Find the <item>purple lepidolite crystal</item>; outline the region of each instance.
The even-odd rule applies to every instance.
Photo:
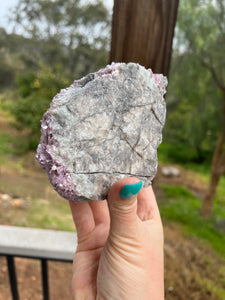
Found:
[[[74,82],[69,88],[62,90],[53,99],[50,107],[43,117],[41,124],[42,135],[37,151],[36,157],[42,168],[46,171],[53,186],[58,193],[65,198],[76,202],[92,200],[101,200],[106,198],[110,186],[118,179],[131,176],[137,177],[144,182],[144,186],[149,185],[154,177],[157,169],[157,150],[162,138],[162,130],[165,122],[166,110],[164,97],[167,80],[163,75],[154,74],[138,64],[132,63],[113,63],[93,74],[88,75]]]

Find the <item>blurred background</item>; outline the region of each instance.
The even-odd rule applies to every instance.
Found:
[[[180,0],[173,42],[173,49],[168,78],[169,82],[166,98],[167,106],[167,119],[163,134],[163,141],[158,150],[159,164],[158,172],[153,184],[160,208],[165,230],[165,283],[166,299],[225,299],[225,112],[225,0]],[[69,86],[74,80],[103,67],[110,62],[111,32],[113,9],[113,0],[66,0],[35,0],[0,0],[0,224],[70,231],[75,230],[67,201],[59,197],[48,181],[47,176],[40,168],[35,160],[35,151],[40,139],[40,122],[43,114],[48,108],[52,98],[62,88]],[[42,299],[40,284],[39,265],[35,261],[18,258],[16,262],[18,271],[18,281],[21,299]],[[71,265],[50,262],[50,292],[53,299],[70,299]],[[0,300],[11,299],[5,259],[0,256]]]

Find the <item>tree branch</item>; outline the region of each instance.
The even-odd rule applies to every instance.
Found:
[[[197,57],[203,66],[209,70],[211,74],[213,79],[218,87],[224,92],[225,92],[225,85],[223,85],[223,84],[219,79],[214,68],[201,57],[197,55]]]

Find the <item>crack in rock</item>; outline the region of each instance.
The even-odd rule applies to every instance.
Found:
[[[149,176],[138,174],[126,173],[114,172],[114,173],[100,171],[98,172],[81,172],[73,173],[77,175],[85,174],[89,175],[90,174],[108,174],[112,175],[113,174],[117,174],[130,176],[145,177],[143,178],[148,177],[149,177]]]
[[[38,147],[36,157],[42,168],[46,171],[53,186],[58,193],[65,198],[76,201],[101,200],[105,199],[111,185],[121,178],[133,176],[142,179],[145,187],[151,184],[157,169],[157,149],[162,139],[162,130],[165,122],[166,110],[164,97],[167,80],[163,75],[153,74],[151,70],[134,63],[114,63],[95,73],[89,74],[81,79],[76,81],[69,87],[63,90],[53,98],[50,107],[43,116],[41,128],[42,134],[40,143]]]

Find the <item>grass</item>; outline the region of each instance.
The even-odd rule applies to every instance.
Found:
[[[0,220],[1,224],[8,224],[18,226],[35,227],[70,231],[74,231],[74,226],[69,206],[67,201],[51,194],[46,195],[46,189],[53,190],[45,176],[47,175],[43,174],[43,176],[35,174],[34,165],[34,153],[27,153],[27,139],[26,134],[20,132],[10,125],[13,121],[13,117],[2,107],[2,103],[0,100],[0,173],[6,175],[0,179],[0,192],[22,199],[24,204],[20,207],[14,207],[13,204],[14,199],[9,200],[8,202],[0,201],[0,211],[4,211],[3,215],[0,212]],[[41,199],[42,197],[47,199]]]
[[[160,210],[163,220],[171,220],[175,222],[180,224],[185,231],[187,233],[198,238],[202,239],[208,243],[225,259],[225,251],[224,247],[225,243],[225,225],[224,221],[225,211],[225,201],[221,199],[225,196],[219,194],[215,200],[214,204],[213,213],[212,217],[208,220],[203,219],[200,214],[201,202],[184,187],[180,186],[175,186],[163,185],[161,186],[166,196],[166,200],[162,201],[160,206]],[[224,187],[220,186],[220,190],[224,190]]]
[[[43,199],[31,199],[25,202],[25,206],[21,207],[17,207],[9,206],[4,209],[4,216],[1,217],[1,223],[6,224],[17,226],[28,227],[49,229],[67,231],[74,231],[74,225],[71,214],[69,206],[67,201],[62,199],[54,201],[55,202]]]
[[[204,279],[200,277],[201,276],[197,273],[195,273],[194,277],[197,283],[205,290],[210,294],[215,294],[218,298],[219,299],[225,299],[225,290],[221,288],[219,288],[217,282],[204,278]]]
[[[32,203],[31,208],[27,216],[26,220],[29,226],[41,228],[47,228],[60,230],[67,231],[74,231],[74,226],[70,209],[68,204],[66,200],[61,199],[61,202],[55,203],[50,203],[46,200],[38,201],[33,200]],[[25,225],[27,224],[23,224],[23,226]]]
[[[49,185],[49,191],[53,190],[48,181],[44,180],[45,174],[43,174],[43,178],[32,173],[34,161],[30,159],[29,153],[25,151],[27,146],[26,143],[26,136],[21,135],[17,137],[17,131],[7,123],[12,118],[5,112],[0,109],[0,173],[7,171],[4,177],[0,181],[0,192],[8,194],[14,197],[19,197],[23,202],[25,204],[20,207],[14,207],[13,204],[14,199],[12,199],[7,202],[0,201],[0,211],[5,211],[0,217],[1,224],[8,224],[16,226],[20,226],[42,228],[69,231],[74,231],[74,226],[69,206],[67,201],[51,195],[46,199],[40,199],[41,197],[45,198],[47,185]],[[33,152],[31,156],[35,156]]]

